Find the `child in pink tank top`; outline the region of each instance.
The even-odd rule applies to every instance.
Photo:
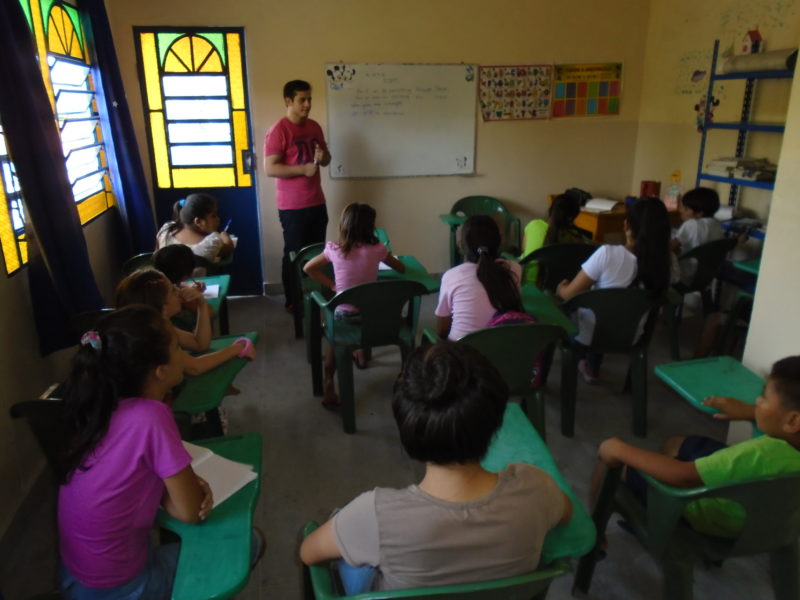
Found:
[[[303,269],[306,274],[337,293],[356,285],[371,282],[377,279],[379,264],[383,262],[395,270],[403,272],[406,267],[375,237],[375,225],[376,211],[368,204],[350,203],[344,210],[340,219],[338,243],[330,241],[326,243],[323,253],[310,260]],[[325,372],[323,406],[330,409],[338,406],[340,402],[334,387],[335,361],[333,349],[330,345],[325,353]],[[336,307],[335,318],[345,320],[358,318],[358,310],[355,306],[343,304]],[[365,368],[369,359],[369,349],[363,349],[354,354],[354,361],[359,368]],[[329,263],[333,265],[334,279],[329,278],[323,269]]]

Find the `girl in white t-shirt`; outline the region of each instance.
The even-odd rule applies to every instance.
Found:
[[[670,252],[670,241],[671,233],[668,214],[662,201],[657,198],[639,198],[630,208],[624,226],[626,237],[626,245],[603,245],[592,254],[572,281],[564,280],[557,287],[557,294],[566,301],[581,292],[594,288],[628,287],[636,285],[657,293],[663,293],[668,287],[673,277],[672,258]],[[574,340],[579,344],[590,345],[595,322],[593,313],[587,309],[578,312],[579,333]],[[590,353],[579,364],[579,370],[587,383],[594,383],[597,379],[599,368],[602,361],[602,355]]]
[[[193,253],[212,262],[218,262],[232,253],[234,249],[234,243],[227,231],[219,232],[220,220],[217,210],[217,200],[212,196],[202,193],[193,193],[175,203],[173,207],[173,219],[163,225],[157,233],[156,242],[157,249],[173,244],[185,244],[191,249]]]
[[[683,254],[700,245],[723,238],[724,234],[721,224],[714,217],[720,206],[719,196],[715,190],[703,187],[698,187],[686,193],[681,200],[679,212],[683,222],[676,232],[674,238],[671,242],[671,248],[677,254]],[[687,259],[680,262],[680,277],[682,284],[690,284],[697,270],[697,259]]]
[[[326,243],[323,252],[307,262],[303,269],[306,274],[334,292],[339,293],[350,287],[376,280],[380,263],[383,262],[396,271],[403,272],[406,267],[375,236],[376,210],[367,204],[351,203],[344,210],[340,219],[338,243],[330,241]],[[334,381],[336,365],[333,349],[329,344],[325,356],[323,407],[334,408],[340,405],[340,400],[335,392]],[[358,307],[343,304],[336,307],[334,319],[349,320],[358,319]],[[359,368],[366,368],[370,355],[370,349],[363,349],[356,352],[353,357],[355,365]],[[325,273],[324,268],[328,263],[332,263],[334,275],[333,280]]]
[[[471,332],[485,327],[496,313],[509,311],[524,312],[520,296],[520,281],[521,269],[518,263],[499,259],[501,235],[496,223],[489,215],[475,215],[468,218],[462,227],[460,245],[466,262],[447,270],[442,277],[438,303],[435,313],[437,317],[437,332],[440,337],[456,340]]]

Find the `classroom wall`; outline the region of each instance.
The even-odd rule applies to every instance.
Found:
[[[512,0],[501,7],[481,1],[410,0],[402,3],[378,3],[368,0],[310,0],[302,5],[256,0],[222,3],[210,0],[141,0],[134,2],[115,0],[107,2],[119,59],[143,154],[147,151],[131,27],[135,25],[244,25],[255,143],[260,165],[264,134],[271,124],[285,114],[281,88],[288,79],[305,78],[315,87],[312,117],[327,126],[323,64],[330,61],[507,64],[561,62],[624,61],[624,93],[619,117],[490,123],[477,122],[476,176],[332,181],[325,172],[323,182],[332,221],[328,236],[335,236],[335,224],[342,207],[350,201],[368,201],[377,207],[379,226],[387,228],[395,251],[416,254],[431,271],[443,271],[448,265],[448,229],[436,218],[462,196],[484,193],[498,197],[525,221],[545,214],[547,194],[577,186],[605,196],[622,196],[630,192],[639,107],[648,3],[635,0],[571,3]],[[278,282],[282,240],[274,202],[274,182],[260,174],[258,182],[262,214],[264,264],[267,282]]]
[[[631,189],[638,189],[641,180],[659,180],[664,190],[674,169],[681,169],[685,189],[694,188],[701,136],[697,131],[695,104],[707,93],[708,75],[694,82],[691,77],[698,71],[710,72],[714,39],[720,39],[721,52],[739,44],[748,29],[758,28],[764,38],[766,50],[796,47],[800,36],[800,3],[780,0],[706,0],[701,11],[695,0],[651,0],[646,40],[642,98]],[[779,122],[784,120],[788,105],[791,80],[757,82],[754,100],[754,120]],[[720,101],[713,114],[716,121],[738,121],[741,113],[743,83],[731,81],[716,85],[714,94]],[[747,155],[778,161],[782,139],[778,134],[749,134]],[[706,159],[735,154],[736,133],[716,130],[708,136]],[[766,217],[769,212],[770,192],[744,188],[741,198],[743,211],[751,216]],[[717,186],[723,203],[727,203],[729,186],[711,183]]]

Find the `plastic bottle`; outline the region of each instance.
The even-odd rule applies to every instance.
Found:
[[[671,182],[663,197],[663,201],[665,204],[668,211],[676,211],[678,208],[680,200],[682,196],[681,174],[681,170],[674,170],[671,176]]]

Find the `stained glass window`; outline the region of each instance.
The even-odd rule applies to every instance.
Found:
[[[249,146],[242,67],[241,34],[234,32],[192,32],[145,28],[136,28],[145,94],[149,136],[158,188],[247,187],[252,185],[251,175],[245,169],[242,154]]]
[[[97,106],[97,93],[92,82],[91,67],[77,7],[65,0],[20,0],[35,38],[40,66],[61,138],[67,172],[82,224],[88,222],[115,204]]]
[[[2,250],[6,270],[9,275],[19,270],[28,261],[24,210],[19,182],[16,176],[14,165],[10,158],[2,128],[0,124],[0,246]]]

